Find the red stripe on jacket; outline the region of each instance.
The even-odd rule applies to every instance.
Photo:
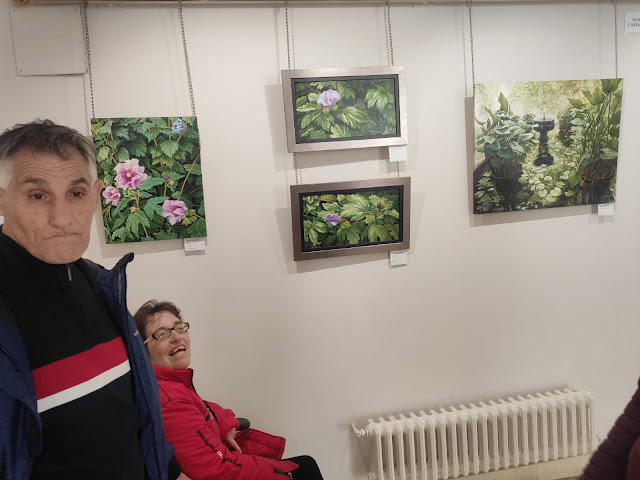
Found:
[[[88,350],[41,367],[33,371],[33,375],[37,398],[38,400],[60,392],[85,382],[119,365],[128,360],[126,349],[122,337],[118,337],[108,342],[100,344]]]

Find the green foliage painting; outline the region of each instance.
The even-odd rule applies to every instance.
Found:
[[[196,117],[148,117],[144,118],[98,118],[92,120],[92,133],[98,156],[98,174],[104,185],[102,210],[107,243],[117,243],[200,237],[206,236],[206,227],[200,156],[199,135]]]
[[[310,251],[339,247],[377,244],[399,241],[402,234],[401,221],[401,190],[397,188],[377,188],[368,190],[317,193],[301,196],[300,205],[302,228],[302,251]]]
[[[475,150],[473,183],[474,213],[486,213],[615,202],[615,196],[623,85],[623,79],[537,82],[523,82],[508,84],[476,84],[475,105]]]
[[[398,92],[397,77],[369,77],[364,77],[322,78],[302,81],[294,80],[292,89],[295,113],[294,118],[296,142],[302,143],[399,136],[398,127]]]

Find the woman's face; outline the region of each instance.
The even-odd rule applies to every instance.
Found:
[[[170,336],[161,340],[157,340],[153,338],[147,343],[147,347],[150,357],[152,365],[160,366],[175,369],[184,369],[189,367],[191,358],[190,349],[190,340],[188,332],[180,333],[172,330]],[[170,312],[162,311],[153,316],[147,324],[146,329],[147,336],[151,335],[157,330],[162,327],[171,328],[180,323],[180,320]]]

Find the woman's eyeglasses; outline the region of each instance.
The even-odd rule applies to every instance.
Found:
[[[188,322],[181,322],[172,327],[173,328],[162,327],[158,329],[150,336],[143,342],[146,344],[153,339],[158,340],[162,340],[169,337],[172,331],[176,331],[178,333],[184,333],[188,332],[190,326]]]

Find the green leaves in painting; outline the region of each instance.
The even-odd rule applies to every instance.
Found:
[[[394,78],[373,78],[367,79],[318,81],[296,83],[295,124],[298,141],[302,143],[326,139],[345,139],[374,136],[391,136],[397,134],[397,110]]]
[[[494,112],[484,107],[488,117],[485,122],[475,119],[480,126],[481,130],[476,139],[476,150],[484,153],[494,175],[501,178],[513,178],[519,176],[522,171],[521,165],[525,162],[528,154],[532,152],[537,142],[534,138],[532,125],[523,120],[513,113],[506,97],[501,92],[498,99],[500,108]]]
[[[399,192],[395,190],[330,195],[310,195],[302,198],[303,231],[303,249],[308,251],[312,249],[384,242],[398,240],[400,235],[400,216],[398,204]]]
[[[554,89],[543,99],[556,105],[555,120],[558,127],[556,134],[553,123],[548,135],[547,152],[553,152],[548,163],[541,150],[531,148],[537,141],[531,128],[540,133],[540,121],[530,112],[518,117],[513,113],[506,97],[501,93],[498,100],[500,107],[496,112],[484,108],[488,116],[485,121],[476,120],[481,130],[476,139],[477,151],[484,153],[485,161],[474,172],[474,212],[480,213],[614,202],[615,196],[623,81],[619,79],[605,79],[589,83],[587,88],[571,88],[572,96],[560,97]]]
[[[99,176],[105,185],[103,193],[103,216],[107,243],[114,243],[199,237],[206,236],[206,225],[200,161],[199,136],[196,117],[153,117],[147,118],[92,119],[92,131],[97,154]]]
[[[571,136],[576,149],[580,154],[577,158],[577,169],[580,173],[580,185],[584,187],[604,180],[608,183],[614,178],[617,169],[618,143],[620,128],[623,79],[602,79],[600,87],[594,88],[592,92],[586,90],[582,92],[588,103],[577,99],[568,99],[572,107],[570,111]],[[591,203],[597,198],[587,200]]]

